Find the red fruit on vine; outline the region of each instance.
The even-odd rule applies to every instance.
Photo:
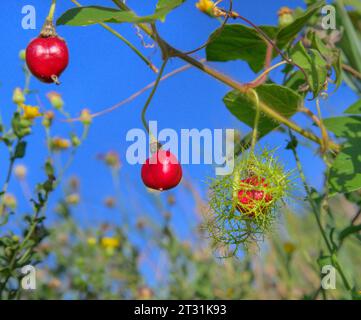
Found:
[[[241,180],[241,189],[238,193],[238,199],[239,203],[237,207],[238,210],[243,213],[248,214],[252,217],[254,216],[254,211],[256,210],[265,213],[266,209],[267,203],[271,202],[273,198],[271,193],[266,192],[269,187],[264,178],[259,177],[255,176],[252,176],[245,179]]]
[[[161,191],[168,190],[177,186],[182,178],[182,168],[177,159],[170,151],[159,150],[151,156],[142,166],[141,175],[143,182],[147,187],[152,189]]]
[[[65,41],[57,36],[56,35],[47,37],[40,35],[40,36],[31,41],[26,50],[26,62],[29,69],[33,75],[41,81],[47,83],[54,83],[59,84],[59,77],[69,64],[69,52]]]

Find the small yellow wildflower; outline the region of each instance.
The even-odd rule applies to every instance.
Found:
[[[213,1],[211,0],[199,0],[197,4],[196,2],[196,7],[201,11],[204,13],[209,14],[207,15],[213,16],[215,5]]]
[[[75,193],[71,193],[73,194],[69,194],[66,198],[66,203],[70,205],[76,205],[80,202],[80,198],[79,194]]]
[[[97,242],[97,239],[93,237],[89,237],[87,240],[88,245],[91,246],[95,246]]]
[[[19,165],[21,164],[17,165],[14,169],[14,173],[16,177],[20,180],[22,180],[26,177],[27,173],[27,169],[25,165]]]
[[[92,121],[92,117],[90,111],[87,109],[83,109],[80,116],[80,121],[85,125],[90,125]]]
[[[281,16],[287,14],[292,14],[293,12],[293,10],[288,7],[281,7],[278,12],[278,16]]]
[[[18,105],[22,105],[25,101],[25,98],[23,93],[21,89],[20,88],[16,88],[13,93],[13,102]]]
[[[285,242],[283,245],[284,251],[288,254],[292,254],[295,250],[296,249],[295,245],[290,242]]]
[[[53,111],[46,111],[44,114],[43,120],[42,124],[47,128],[49,128],[51,126],[55,115]]]
[[[117,153],[114,151],[108,151],[104,156],[104,160],[107,165],[115,169],[119,169],[121,165],[118,153]]]
[[[21,106],[24,112],[24,113],[23,117],[28,120],[32,120],[43,115],[41,113],[39,110],[39,107],[35,106],[25,105],[24,104]]]
[[[106,249],[111,248],[109,249],[114,249],[118,247],[119,247],[120,244],[118,239],[111,237],[105,237],[101,239],[101,245]]]
[[[4,206],[14,210],[17,206],[17,201],[14,195],[10,194],[11,193],[7,193],[3,196]]]
[[[47,95],[47,97],[49,100],[51,104],[55,109],[60,110],[63,108],[64,103],[60,94],[56,92],[49,92]]]
[[[69,148],[71,144],[69,140],[68,139],[64,139],[59,137],[56,137],[52,139],[51,144],[52,149],[57,150],[62,150],[67,149]]]
[[[279,25],[282,27],[284,27],[290,24],[294,21],[293,12],[293,10],[287,7],[283,7],[278,11],[279,21]]]

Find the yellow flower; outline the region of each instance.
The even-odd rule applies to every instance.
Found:
[[[290,24],[294,21],[293,12],[294,11],[287,7],[283,7],[278,11],[279,21],[279,25],[282,27],[284,27]]]
[[[287,14],[292,14],[293,12],[293,10],[287,7],[281,7],[278,12],[278,16],[281,16]]]
[[[73,194],[69,194],[66,198],[66,203],[70,205],[75,205],[79,203],[80,199],[80,198],[79,194],[75,193],[71,193]]]
[[[207,14],[212,16],[213,15],[213,11],[215,7],[215,5],[213,1],[211,0],[199,0],[197,4],[196,2],[196,7],[201,11]]]
[[[62,150],[67,149],[69,148],[71,144],[69,140],[58,137],[56,137],[52,139],[51,144],[52,149],[57,150]]]
[[[60,94],[56,92],[49,92],[47,95],[47,97],[52,105],[55,109],[60,110],[63,108],[64,103]]]
[[[96,238],[92,237],[89,237],[87,240],[87,242],[89,246],[93,246],[96,245],[97,241]]]
[[[295,250],[296,249],[295,245],[290,242],[285,242],[283,245],[284,251],[288,254],[292,254]]]
[[[111,248],[109,249],[114,249],[120,246],[118,245],[120,244],[118,239],[110,237],[105,237],[101,239],[101,245],[106,249]]]
[[[18,105],[22,105],[25,101],[25,98],[23,93],[21,89],[20,88],[16,88],[14,91],[13,96],[13,102]]]
[[[10,194],[11,193],[6,193],[3,197],[3,199],[5,207],[9,208],[14,210],[17,206],[17,200],[14,195]]]
[[[83,109],[80,116],[80,121],[85,125],[90,125],[92,121],[92,117],[90,111],[87,109]]]
[[[121,165],[118,153],[117,153],[114,151],[110,151],[105,154],[106,155],[101,155],[100,158],[103,158],[106,164],[107,165],[115,169],[119,169]]]
[[[28,120],[33,120],[34,118],[42,116],[41,112],[39,111],[39,107],[35,106],[25,105],[24,104],[21,106],[24,112],[24,113],[23,117]]]
[[[14,173],[16,177],[20,180],[24,179],[26,177],[27,173],[27,169],[25,165],[19,165],[21,164],[17,165],[14,169]]]

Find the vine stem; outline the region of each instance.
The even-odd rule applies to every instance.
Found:
[[[255,112],[256,110],[254,124],[252,135],[251,149],[251,153],[254,153],[256,142],[257,144],[258,132],[258,128],[260,116],[259,103],[259,98],[257,93],[255,90],[251,89],[251,92],[254,94],[256,102],[256,107]]]
[[[91,114],[91,118],[93,119],[111,112],[132,101],[142,94],[146,91],[154,87],[155,83],[155,81],[153,81],[153,82],[144,87],[133,94],[127,98],[121,101],[110,107],[97,112]],[[187,64],[186,64],[164,75],[160,80],[161,82],[177,74],[187,70],[194,66]],[[72,122],[81,121],[81,117],[76,117],[78,118],[71,118],[63,120],[61,121],[68,122]],[[206,59],[201,59],[202,63]]]
[[[296,163],[304,188],[306,192],[307,198],[310,204],[317,223],[317,225],[324,241],[331,257],[336,257],[332,261],[335,267],[339,273],[342,279],[343,284],[348,291],[351,291],[351,286],[346,277],[343,269],[337,259],[336,252],[330,243],[330,242],[322,225],[318,209],[315,203],[312,198],[312,193],[309,187],[303,170],[302,165],[296,150],[295,145],[291,149],[293,153]],[[294,135],[292,133],[290,129],[289,134],[291,141],[295,139]]]
[[[54,15],[56,7],[56,0],[52,0],[52,2],[50,8],[49,13],[47,17],[47,20],[52,21],[53,21],[54,17]]]
[[[328,133],[326,128],[324,125],[322,118],[320,103],[319,98],[317,98],[316,101],[316,106],[318,114],[319,122],[319,126],[320,128],[323,141],[323,145],[321,146],[321,150],[323,154],[327,151],[328,147],[328,143],[329,139]]]
[[[145,118],[146,112],[151,102],[158,87],[164,71],[167,63],[168,62],[168,58],[165,58],[161,67],[154,85],[152,90],[142,110],[141,117],[143,125],[146,130],[151,137],[152,137],[152,133],[150,131],[149,126]]]
[[[154,40],[160,45],[167,48],[170,56],[177,57],[192,65],[200,70],[232,88],[242,93],[247,94],[248,88],[244,85],[233,79],[202,63],[190,56],[185,54],[171,46],[153,32],[153,30],[146,23],[139,23],[138,26]],[[308,139],[322,146],[322,139],[316,136],[312,133],[303,129],[294,122],[290,120],[286,117],[280,114],[261,101],[260,100],[259,109],[269,117],[284,125]],[[119,8],[125,11],[131,11],[124,3],[119,0],[112,0]],[[329,143],[329,148],[335,152],[339,152],[341,146],[331,141]]]
[[[126,45],[136,53],[140,59],[148,65],[151,69],[153,71],[158,74],[158,68],[148,59],[127,39],[115,30],[106,24],[102,22],[97,23],[111,33],[126,44]],[[78,1],[74,0],[69,0],[78,7],[82,6]]]
[[[287,64],[287,61],[282,61],[270,67],[264,71],[254,80],[247,84],[247,85],[251,87],[258,86],[258,83],[262,82],[265,77],[272,71],[282,65]]]

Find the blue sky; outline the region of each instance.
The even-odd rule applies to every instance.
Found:
[[[70,52],[70,65],[61,78],[62,86],[46,85],[32,78],[31,88],[37,90],[42,100],[46,103],[45,93],[55,90],[62,94],[67,110],[76,117],[84,107],[95,112],[111,106],[134,93],[155,79],[155,74],[127,47],[111,34],[99,26],[79,27],[60,26],[57,32],[67,40]],[[113,150],[119,152],[123,164],[121,176],[121,186],[124,203],[135,202],[142,208],[149,207],[143,196],[145,190],[140,179],[140,166],[131,166],[125,163],[125,153],[129,144],[125,138],[128,130],[141,127],[140,113],[146,98],[146,94],[110,114],[94,119],[88,139],[80,149],[67,175],[77,174],[82,182],[82,196],[87,204],[78,209],[78,218],[85,224],[91,224],[103,218],[117,221],[101,208],[102,198],[114,194],[109,172],[96,158],[97,154]],[[191,69],[162,83],[149,109],[148,119],[157,120],[160,128],[172,128],[178,131],[183,128],[236,128],[244,132],[248,130],[229,113],[221,100],[230,89],[197,70]],[[31,39],[37,36],[48,11],[50,0],[28,0],[24,1],[1,1],[0,10],[5,18],[1,22],[2,55],[0,74],[0,110],[6,124],[14,109],[11,102],[12,90],[18,86],[23,86],[24,81],[18,54],[19,50],[24,48]],[[159,23],[160,34],[175,47],[186,50],[198,47],[219,24],[216,20],[212,20],[195,9],[195,0],[188,0],[186,4],[169,15],[164,23]],[[251,1],[234,1],[234,9],[258,24],[276,24],[278,8],[285,5],[292,7],[303,6],[303,2],[298,0],[290,1],[275,0],[271,1],[255,0]],[[44,131],[39,120],[29,141],[28,152],[23,162],[29,167],[29,183],[33,185],[44,178],[41,167],[46,155]],[[339,114],[356,100],[356,95],[343,84],[341,89],[322,104],[325,114]],[[301,155],[307,176],[312,184],[319,188],[322,184],[322,163],[311,150],[303,148]],[[205,179],[214,176],[214,167],[201,165],[185,165],[184,170],[187,177],[191,178],[202,194],[206,193]],[[183,204],[174,213],[174,225],[183,225],[192,218],[194,204],[182,187],[173,192]],[[255,76],[243,61],[224,64],[211,64],[218,69],[242,82],[252,80]],[[159,50],[142,48],[134,28],[125,24],[112,26],[139,47],[156,65],[160,66]],[[286,137],[275,132],[261,142],[279,148],[278,153],[288,169],[293,169],[295,165],[289,151],[284,150]],[[23,30],[21,24],[23,5],[35,5],[37,16],[37,30]],[[157,1],[130,0],[126,3],[140,14],[151,13]],[[3,146],[0,155],[0,180],[4,180],[7,163]],[[70,0],[61,0],[57,6],[56,16],[73,6]],[[56,122],[54,132],[59,135],[66,135],[70,128],[62,122]],[[82,5],[97,4],[113,6],[110,0],[81,0]],[[182,62],[174,60],[167,67],[167,72],[181,66]],[[19,194],[19,187],[14,180],[10,186],[10,191]],[[30,206],[19,196],[20,208],[27,210]],[[301,124],[310,123],[301,115],[295,118]],[[189,230],[182,227],[179,231],[186,236]],[[35,97],[30,97],[28,103],[37,104]],[[203,57],[205,52],[199,52],[196,57]],[[56,201],[59,194],[55,194],[51,201]],[[51,222],[53,213],[49,211],[49,219]],[[309,107],[315,109],[311,101]]]

